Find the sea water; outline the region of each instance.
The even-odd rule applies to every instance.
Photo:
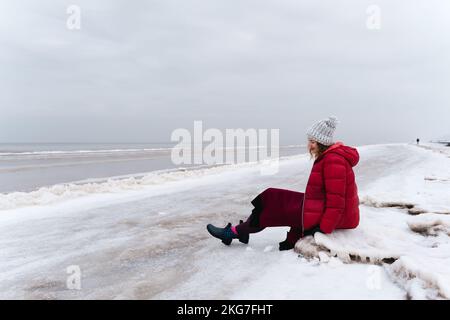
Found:
[[[180,165],[175,165],[171,158],[171,153],[174,143],[94,143],[90,144],[74,143],[40,143],[0,144],[0,193],[23,192],[29,192],[47,186],[63,183],[76,182],[81,183],[115,177],[120,178],[121,176],[138,175],[159,170],[172,170],[180,169]],[[280,147],[279,153],[280,157],[292,155],[306,152],[306,145],[286,145]],[[197,164],[181,166],[188,170],[206,166]]]

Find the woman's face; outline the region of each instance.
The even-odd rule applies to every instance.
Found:
[[[313,140],[309,139],[308,140],[308,150],[310,153],[317,154],[318,152],[319,151],[317,142]]]

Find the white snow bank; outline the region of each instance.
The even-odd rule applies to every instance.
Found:
[[[244,283],[230,298],[235,299],[354,299],[404,299],[404,291],[391,282],[387,273],[382,267],[369,265],[355,264],[343,264],[338,258],[331,258],[322,260],[316,259],[309,260],[301,259],[291,254],[279,254],[278,262],[267,267],[263,273],[259,275],[257,279],[248,284]]]
[[[434,214],[430,214],[426,217],[407,217],[407,213],[394,209],[376,209],[363,206],[361,226],[354,230],[340,230],[328,235],[316,233],[314,237],[307,237],[298,241],[295,248],[296,251],[306,257],[315,257],[323,259],[324,254],[330,257],[337,257],[345,263],[366,263],[383,265],[392,277],[394,281],[403,286],[411,298],[450,298],[450,255],[449,222]]]
[[[397,165],[393,166],[393,171],[389,168],[385,168],[390,174],[381,176],[359,192],[360,202],[365,205],[377,207],[401,207],[409,209],[409,214],[418,214],[428,212],[442,214],[450,214],[450,158],[438,152],[412,145],[406,145],[405,148],[411,149],[413,156],[406,157]]]
[[[361,222],[357,229],[349,230],[336,230],[331,234],[327,235],[320,233],[316,233],[314,237],[307,237],[297,242],[296,247],[296,251],[308,257],[318,256],[319,252],[325,252],[331,256],[337,256],[344,262],[349,263],[353,261],[378,264],[388,261],[396,260],[400,257],[402,250],[397,246],[389,246],[393,242],[401,243],[402,234],[398,227],[401,226],[404,231],[407,227],[400,225],[404,222],[404,218],[393,215],[391,210],[378,210],[371,208],[361,207]]]
[[[413,151],[416,156],[408,158],[389,175],[382,176],[367,185],[360,192],[360,203],[361,221],[359,227],[353,230],[338,230],[329,235],[316,233],[314,238],[308,237],[297,242],[295,250],[306,257],[336,257],[346,263],[358,262],[382,265],[395,282],[402,286],[407,292],[409,298],[418,299],[450,298],[450,214],[450,185],[447,179],[450,175],[450,159],[441,153],[413,146],[405,146]],[[430,176],[441,177],[433,180],[425,178]]]
[[[407,222],[410,229],[413,231],[426,236],[438,236],[442,233],[450,236],[450,216],[445,216],[428,213],[426,214],[422,214],[418,216],[413,219],[411,219]]]
[[[433,152],[441,153],[442,154],[450,157],[450,147],[445,144],[441,143],[437,143],[427,142],[426,143],[422,143],[417,146],[428,150],[429,150]]]

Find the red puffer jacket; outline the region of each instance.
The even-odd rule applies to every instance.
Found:
[[[303,229],[307,230],[320,225],[321,232],[330,233],[336,229],[349,229],[356,228],[359,223],[359,202],[357,186],[355,180],[355,176],[352,168],[359,162],[359,154],[355,147],[346,146],[341,142],[336,142],[325,151],[320,157],[315,160],[307,183],[303,205]]]

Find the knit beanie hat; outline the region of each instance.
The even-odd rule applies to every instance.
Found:
[[[331,116],[326,119],[321,120],[317,122],[310,127],[307,132],[307,137],[326,146],[330,146],[334,143],[333,139],[333,135],[337,125],[338,121],[336,117]]]

